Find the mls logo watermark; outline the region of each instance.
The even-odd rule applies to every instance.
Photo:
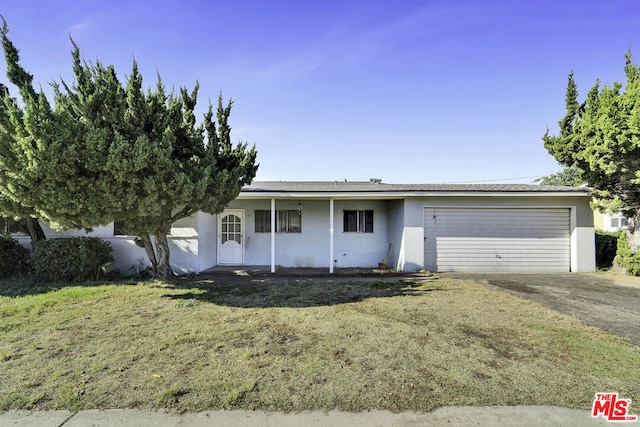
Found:
[[[634,422],[638,419],[637,415],[628,414],[629,407],[631,403],[631,399],[619,399],[617,393],[605,392],[601,393],[596,393],[592,408],[592,417],[595,418],[601,415],[609,422]]]

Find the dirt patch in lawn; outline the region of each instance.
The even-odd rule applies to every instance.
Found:
[[[233,408],[296,411],[311,409],[338,409],[354,411],[376,409],[428,411],[446,405],[556,405],[588,409],[596,391],[615,391],[636,402],[640,397],[640,350],[628,342],[536,304],[482,286],[453,279],[335,282],[248,284],[145,283],[134,285],[103,285],[67,287],[19,296],[0,295],[0,410],[25,409],[152,408],[186,410]]]

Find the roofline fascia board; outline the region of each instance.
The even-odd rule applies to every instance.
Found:
[[[590,193],[580,191],[572,192],[524,192],[520,191],[508,192],[480,192],[476,191],[470,192],[435,191],[397,192],[294,192],[254,191],[248,191],[246,192],[240,192],[236,199],[289,198],[327,198],[331,197],[337,199],[360,198],[401,198],[424,197],[533,197],[592,197]]]

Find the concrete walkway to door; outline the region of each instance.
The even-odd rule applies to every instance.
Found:
[[[628,339],[634,344],[640,346],[640,278],[586,273],[565,273],[559,274],[527,273],[445,273],[444,276],[483,284],[541,304],[555,310],[575,317],[587,324],[604,330]]]

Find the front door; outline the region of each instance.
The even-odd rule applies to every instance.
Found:
[[[219,215],[218,228],[218,264],[228,264],[243,265],[243,244],[244,214],[244,210],[226,210]]]

